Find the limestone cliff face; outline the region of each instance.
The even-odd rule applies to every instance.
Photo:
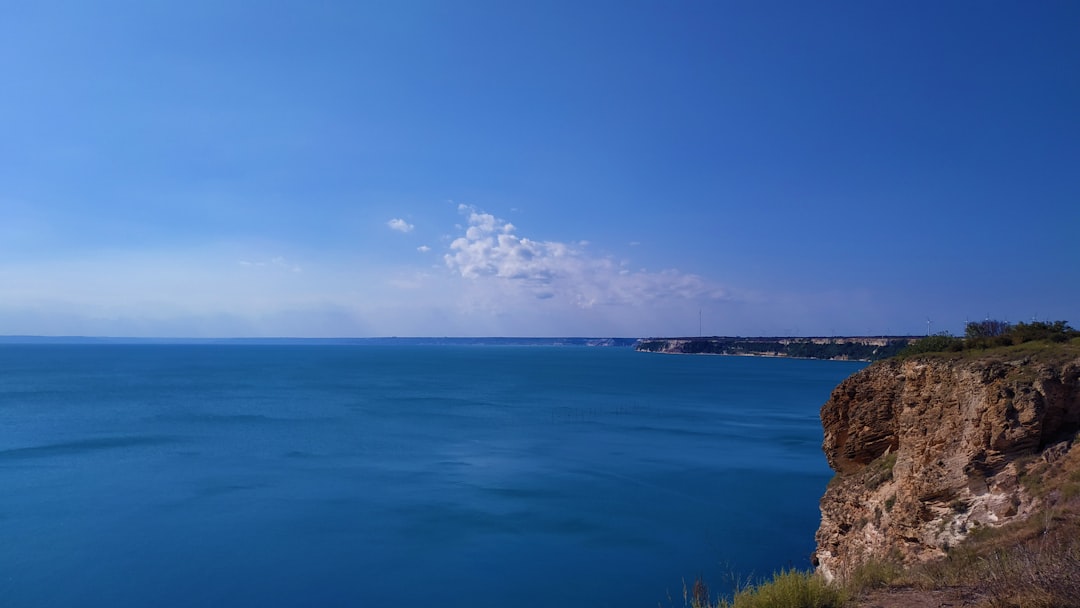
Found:
[[[822,520],[817,535],[816,564],[827,579],[843,575],[870,558],[898,558],[907,563],[938,557],[979,526],[998,526],[1039,509],[1041,499],[1021,480],[1031,467],[1060,458],[1080,429],[1080,358],[1068,357],[1056,361],[998,358],[966,359],[931,358],[881,361],[840,383],[820,412],[825,434],[823,447],[831,467],[838,472],[821,501]]]

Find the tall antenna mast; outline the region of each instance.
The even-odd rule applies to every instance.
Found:
[[[929,337],[931,334],[931,326],[932,322],[930,318],[928,316],[927,321],[927,336]]]

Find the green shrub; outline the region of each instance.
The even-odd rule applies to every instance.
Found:
[[[979,339],[987,339],[996,338],[1010,333],[1012,327],[1010,323],[996,320],[987,319],[983,321],[973,322],[967,323],[965,327],[965,338],[970,340]]]
[[[869,490],[875,490],[883,484],[893,479],[893,469],[896,463],[897,456],[896,452],[889,452],[872,461],[866,468],[864,474],[864,485]]]
[[[771,579],[736,591],[731,600],[722,599],[716,608],[840,608],[846,601],[846,594],[839,587],[826,583],[823,578],[813,573],[791,569],[775,573]]]
[[[913,342],[901,351],[898,356],[902,357],[906,357],[920,354],[938,352],[957,352],[963,349],[964,345],[964,340],[954,337],[946,332],[919,339]]]
[[[851,593],[856,595],[861,594],[868,590],[884,587],[895,581],[904,571],[897,561],[882,559],[876,559],[862,563],[845,577],[845,588]]]
[[[1047,463],[1041,462],[1029,467],[1020,467],[1019,480],[1021,484],[1032,494],[1038,496],[1045,496],[1048,490],[1046,483],[1046,474],[1050,468]],[[1024,464],[1026,459],[1021,459],[1016,462]]]

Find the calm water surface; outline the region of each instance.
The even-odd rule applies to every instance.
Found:
[[[788,565],[808,567],[821,494],[831,474],[820,451],[818,410],[834,385],[864,364],[798,360],[650,355],[625,349],[570,347],[131,345],[0,345],[0,604],[15,606],[404,606],[424,604],[453,607],[656,606],[681,605],[681,580],[703,575],[718,590],[731,575],[765,574]]]

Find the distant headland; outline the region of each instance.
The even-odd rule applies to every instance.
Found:
[[[712,337],[650,338],[638,340],[634,350],[645,352],[681,354],[711,354],[735,356],[754,356],[841,360],[876,361],[894,356],[920,337],[916,336],[857,336],[853,337]]]

